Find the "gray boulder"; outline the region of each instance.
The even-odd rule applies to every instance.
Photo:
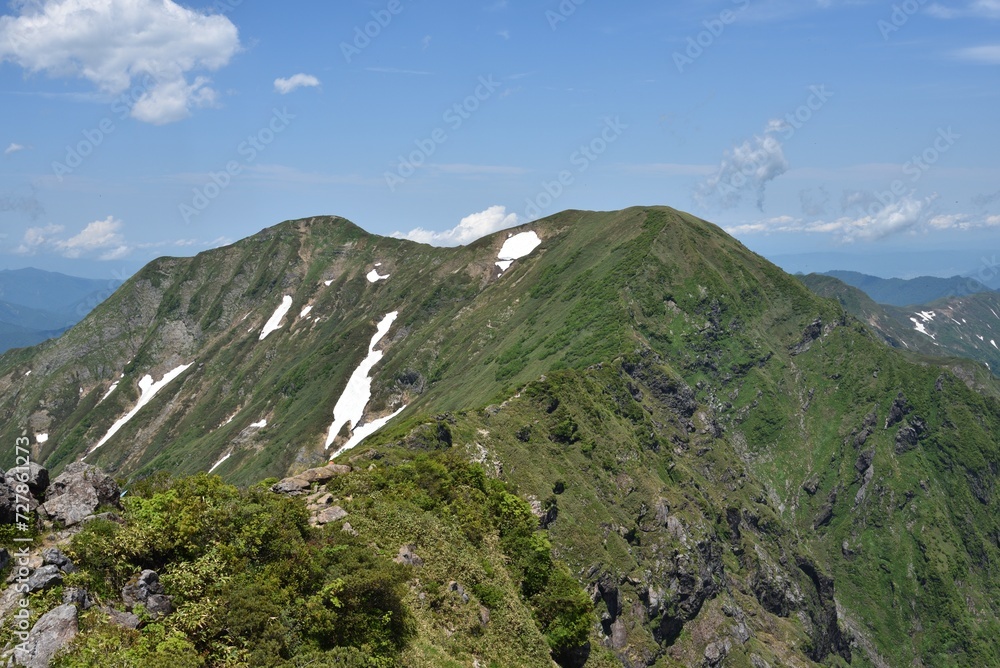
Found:
[[[63,573],[57,566],[51,565],[45,565],[35,570],[28,578],[26,583],[29,592],[34,592],[47,589],[54,586],[62,584],[63,580]]]
[[[27,641],[17,647],[14,652],[15,664],[31,668],[47,668],[56,654],[78,634],[78,621],[76,605],[66,604],[55,608],[42,616],[31,630]]]
[[[19,484],[26,484],[31,495],[36,499],[40,500],[44,498],[45,493],[49,486],[50,480],[48,470],[36,462],[30,462],[27,467],[19,468],[12,468],[5,473],[5,477],[9,485],[13,487]]]
[[[63,591],[62,604],[72,604],[81,609],[89,609],[94,604],[88,592],[85,588],[79,587],[65,587]]]
[[[57,567],[65,573],[74,573],[77,569],[71,560],[57,548],[48,548],[42,552],[43,564],[48,565],[53,565]]]
[[[133,630],[138,629],[140,625],[140,620],[138,616],[132,613],[119,611],[112,608],[102,608],[101,610],[109,616],[111,623],[123,628]]]
[[[158,575],[155,571],[149,570],[144,570],[128,584],[122,590],[122,598],[127,610],[130,610],[138,604],[146,604],[150,597],[156,595],[162,595],[164,591],[163,585],[160,583]]]
[[[171,597],[161,594],[155,594],[148,597],[144,605],[147,611],[154,620],[169,615],[173,612],[172,601]]]
[[[40,508],[44,515],[54,521],[62,522],[66,526],[73,526],[92,516],[99,507],[104,506],[120,507],[120,489],[116,482],[99,468],[82,462],[73,462],[52,483],[47,494],[47,500]]]

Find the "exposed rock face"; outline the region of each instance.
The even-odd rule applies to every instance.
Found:
[[[885,430],[902,421],[905,416],[911,412],[912,408],[904,395],[900,392],[890,408],[885,424]]]
[[[65,604],[55,608],[42,616],[31,630],[27,641],[15,649],[14,656],[16,664],[30,668],[47,668],[58,651],[71,642],[78,632],[77,607],[72,604]]]
[[[76,567],[70,559],[57,548],[48,548],[42,552],[43,564],[55,566],[65,573],[71,573],[77,571]]]
[[[897,455],[901,455],[914,449],[919,445],[919,440],[927,431],[927,424],[921,417],[914,417],[901,427],[897,433],[895,441],[895,451]]]
[[[122,590],[122,599],[127,609],[130,610],[138,604],[146,604],[152,596],[162,595],[164,591],[163,585],[160,583],[158,574],[154,571],[150,570],[144,570],[128,584]]]
[[[314,484],[322,485],[335,477],[348,474],[352,470],[350,466],[331,464],[326,466],[307,470],[299,474],[284,479],[272,486],[271,491],[275,493],[284,494],[295,496],[308,492]]]
[[[49,485],[50,480],[48,470],[36,462],[31,462],[27,468],[12,468],[6,472],[5,477],[8,483],[12,487],[18,484],[27,484],[30,494],[36,499],[42,499]]]
[[[419,567],[424,565],[423,559],[416,555],[414,551],[416,547],[412,545],[405,545],[400,548],[397,556],[394,561],[401,564]]]
[[[26,583],[29,592],[34,592],[44,590],[62,583],[63,579],[63,573],[57,566],[51,565],[47,565],[35,570],[28,578]]]
[[[333,506],[320,511],[315,517],[313,522],[317,525],[323,525],[331,523],[344,518],[348,516],[348,514],[344,509],[339,506]]]
[[[52,483],[48,491],[46,502],[40,508],[40,512],[51,520],[60,522],[67,526],[73,526],[92,516],[100,506],[120,507],[120,489],[116,482],[99,468],[82,462],[75,462],[67,467]]]

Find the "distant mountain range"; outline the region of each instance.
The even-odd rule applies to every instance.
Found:
[[[0,352],[14,348],[30,346],[58,336],[80,321],[94,308],[115,291],[122,281],[80,278],[59,273],[30,268],[0,271]]]
[[[948,278],[942,278],[926,276],[912,279],[891,278],[887,279],[851,271],[827,271],[823,275],[836,278],[848,285],[860,289],[878,304],[897,306],[904,306],[928,304],[937,300],[955,297],[963,297],[983,292],[991,291],[991,287],[972,277],[955,276]]]
[[[947,279],[920,278],[909,281],[878,279],[849,272],[830,272],[826,274],[812,274],[799,277],[815,294],[837,300],[852,315],[867,323],[891,346],[926,355],[962,357],[984,363],[995,373],[1000,373],[1000,293],[984,288],[973,294],[956,289],[970,286],[969,280],[958,277]],[[925,301],[905,307],[879,303],[870,295],[892,293],[893,288],[901,300],[903,295],[931,297]],[[833,275],[875,280],[864,282],[870,294]],[[949,296],[945,290],[948,286],[956,288]]]

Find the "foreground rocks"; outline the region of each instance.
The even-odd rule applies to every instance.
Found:
[[[67,467],[52,483],[48,490],[45,503],[39,508],[40,515],[44,518],[68,527],[74,526],[93,516],[100,507],[120,508],[120,488],[116,482],[99,468],[82,462],[75,462]]]
[[[79,631],[77,606],[65,603],[42,615],[31,630],[26,641],[15,649],[14,658],[17,664],[31,668],[47,668],[56,654],[76,637]]]

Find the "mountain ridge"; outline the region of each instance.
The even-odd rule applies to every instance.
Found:
[[[90,450],[86,459],[133,483],[157,471],[191,474],[210,470],[244,486],[324,464],[334,451],[323,448],[338,397],[370,350],[378,351],[363,423],[407,410],[337,460],[373,473],[347,478],[339,490],[354,525],[432,554],[444,554],[421,536],[417,515],[393,505],[391,489],[371,497],[357,491],[420,466],[421,456],[458,457],[510,485],[535,508],[555,554],[591,594],[599,620],[590,630],[591,659],[633,666],[715,664],[727,657],[736,665],[905,665],[915,660],[985,666],[996,659],[988,639],[998,627],[995,600],[1000,530],[996,517],[1000,414],[993,378],[977,364],[930,358],[917,360],[891,349],[835,300],[823,299],[710,223],[667,207],[639,207],[616,212],[567,211],[451,249],[374,236],[334,216],[287,221],[242,241],[189,259],[163,258],[148,265],[60,340],[0,356],[0,409],[9,417],[0,438],[34,432],[34,455],[57,472]],[[501,273],[497,256],[508,236],[533,232],[542,244]],[[411,649],[423,656],[468,656],[428,630]],[[91,448],[145,398],[147,402],[98,449]],[[377,324],[394,311],[399,314],[372,350]],[[261,335],[288,298],[292,301],[272,331]],[[158,380],[183,367],[176,377],[150,396]],[[337,435],[337,448],[361,425],[353,424]]]

